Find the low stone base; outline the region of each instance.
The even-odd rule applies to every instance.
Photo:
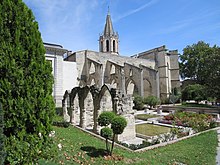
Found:
[[[118,135],[117,140],[120,141],[124,141],[134,139],[136,137],[135,124],[135,120],[134,115],[130,114],[125,114],[127,115],[122,115],[127,121],[127,126],[124,130],[124,132],[122,134]]]

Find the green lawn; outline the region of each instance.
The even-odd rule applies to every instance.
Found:
[[[158,115],[152,114],[138,114],[134,116],[136,117],[134,118],[147,121],[149,118],[153,118],[158,117]]]
[[[188,165],[216,165],[215,161],[217,142],[217,135],[216,131],[211,131],[189,139],[170,145],[152,150],[139,153],[130,152],[116,147],[113,152],[115,155],[119,155],[123,157],[123,160],[119,161],[109,160],[105,160],[103,156],[105,147],[104,141],[102,141],[75,128],[71,126],[68,128],[64,128],[54,127],[56,134],[55,141],[56,145],[61,143],[63,147],[52,160],[41,160],[38,164],[45,165],[50,165],[63,164],[67,165],[76,164],[83,164],[87,165],[90,164],[105,165],[120,164],[151,165],[165,165],[169,164],[172,165],[176,162],[180,162],[184,163]]]
[[[136,131],[137,133],[149,136],[153,136],[162,134],[170,132],[170,128],[168,127],[161,126],[150,124],[137,124],[136,127]]]

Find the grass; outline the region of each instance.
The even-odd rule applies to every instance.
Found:
[[[170,128],[168,127],[161,126],[149,124],[137,124],[136,127],[136,131],[137,133],[149,136],[153,136],[166,133],[169,132],[170,132]]]
[[[136,117],[134,118],[147,121],[149,118],[153,118],[158,117],[158,115],[152,114],[138,114],[134,116]]]
[[[189,165],[216,165],[215,161],[217,142],[217,135],[216,131],[210,131],[183,141],[178,142],[174,144],[152,150],[147,151],[138,153],[131,152],[115,147],[113,152],[115,155],[119,155],[123,157],[123,160],[119,161],[113,160],[105,160],[103,156],[104,154],[105,145],[104,141],[102,141],[71,126],[72,127],[66,128],[54,127],[55,132],[56,130],[55,145],[61,143],[63,147],[58,153],[52,160],[42,160],[38,163],[41,165],[54,165],[63,164],[67,165],[78,164],[86,164],[84,165],[93,164],[111,165],[114,164],[130,164],[141,165],[145,164],[148,165],[175,164],[175,162],[180,162]]]

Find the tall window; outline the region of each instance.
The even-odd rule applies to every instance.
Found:
[[[103,41],[101,41],[100,46],[100,51],[103,51]]]
[[[109,40],[106,40],[106,51],[109,52]]]
[[[116,51],[115,46],[115,40],[113,40],[113,52],[115,52]]]

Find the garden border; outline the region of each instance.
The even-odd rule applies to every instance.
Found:
[[[215,127],[217,128],[214,128],[200,132],[197,133],[192,135],[187,136],[174,140],[167,142],[162,143],[154,145],[139,149],[136,150],[132,150],[124,146],[117,143],[115,143],[115,145],[121,148],[131,152],[142,152],[157,148],[165,146],[171,144],[173,144],[180,141],[196,136],[197,136],[206,132],[213,131],[211,130],[216,130],[220,129],[220,127]],[[72,126],[79,129],[80,130],[84,132],[88,133],[93,136],[102,140],[105,141],[106,139],[97,134],[94,133],[90,131],[84,129],[80,127],[75,125],[70,125]],[[107,141],[111,142],[110,140]]]

